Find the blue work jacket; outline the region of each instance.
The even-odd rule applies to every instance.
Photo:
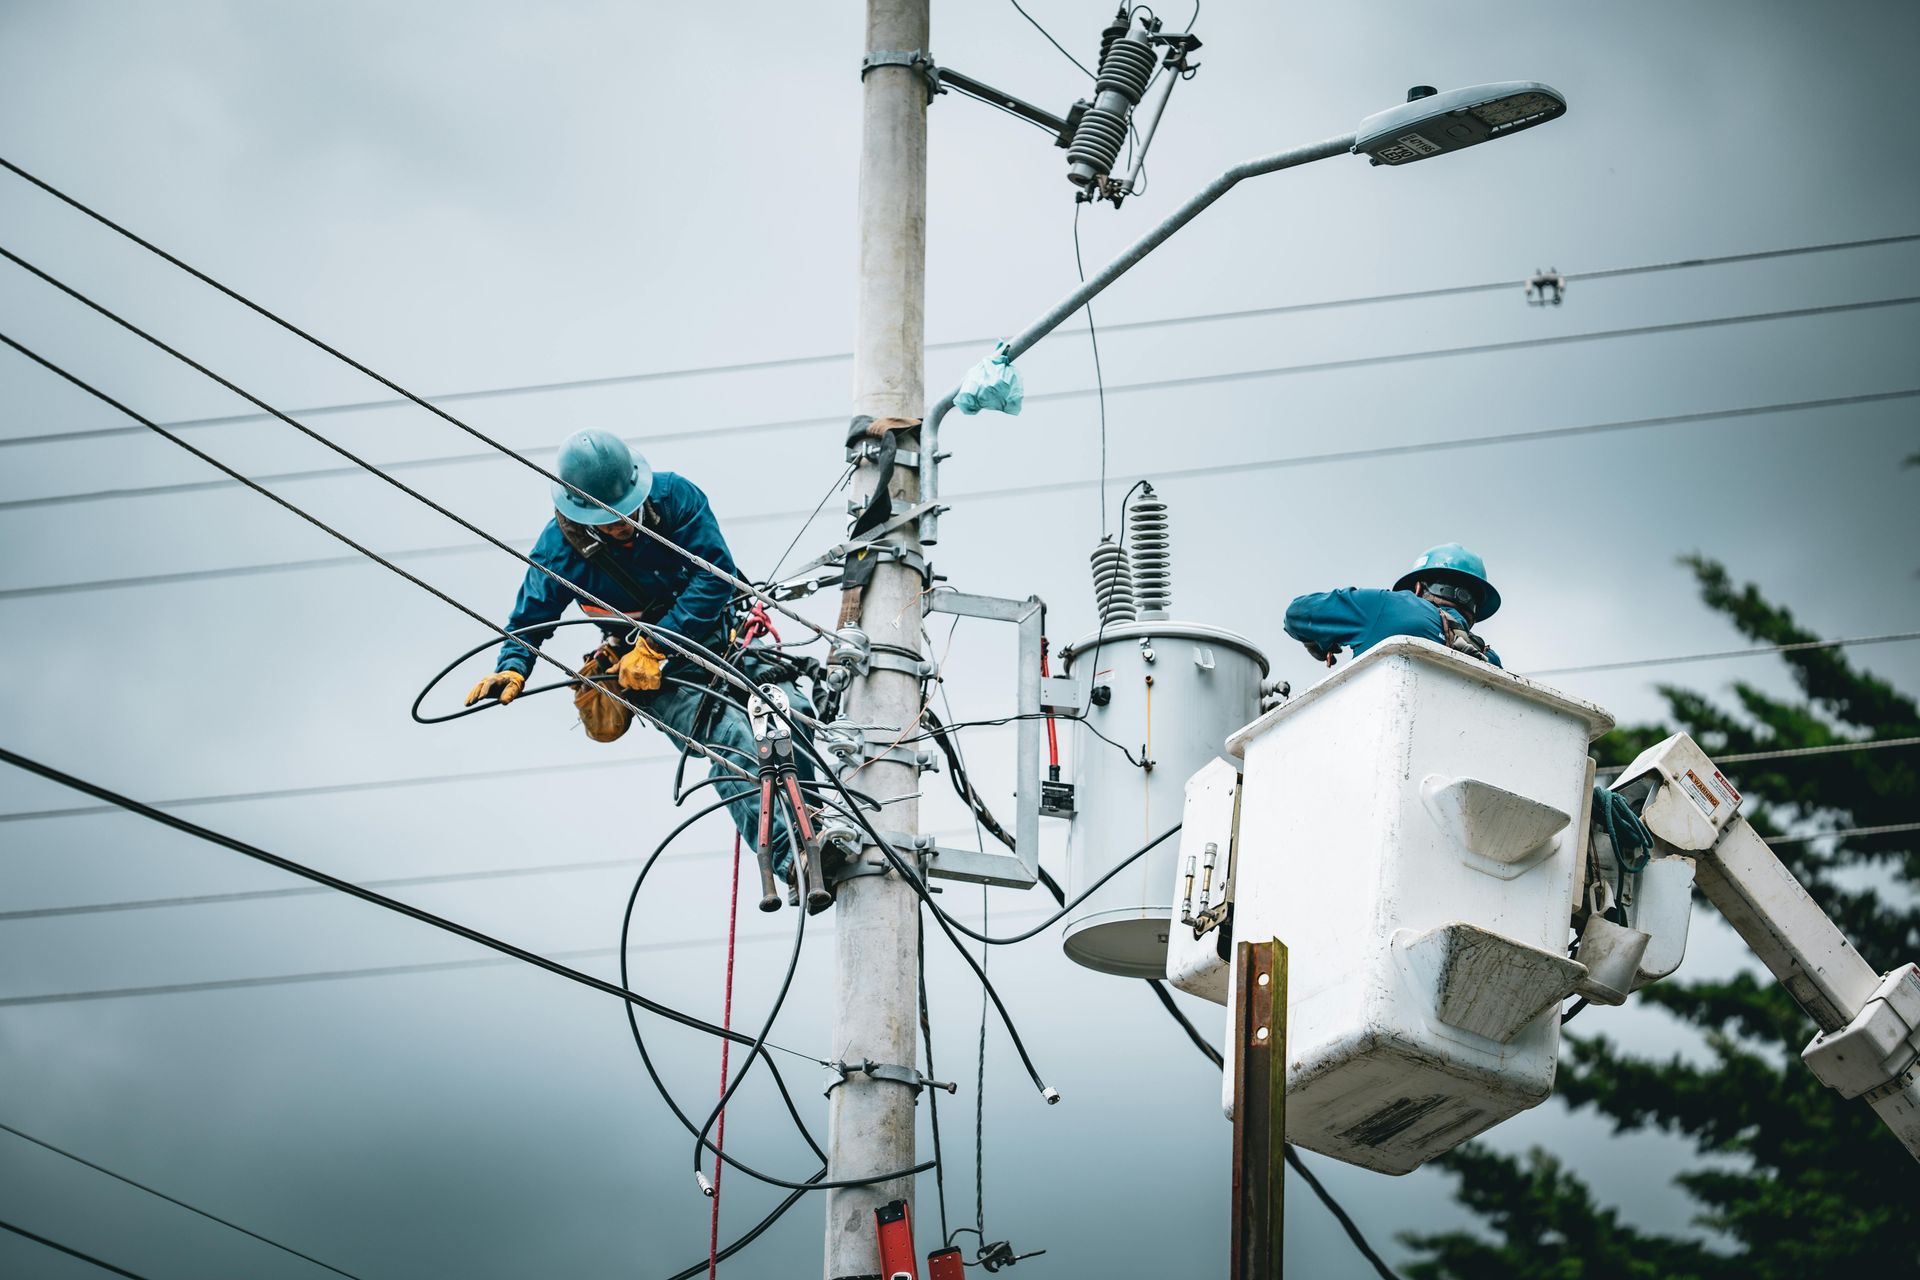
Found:
[[[1400,636],[1414,636],[1445,645],[1445,632],[1441,619],[1442,607],[1409,591],[1347,588],[1304,595],[1294,598],[1286,611],[1284,628],[1288,635],[1330,654],[1350,644],[1356,657],[1384,640]],[[1462,614],[1450,608],[1445,610],[1461,628],[1468,626]],[[1497,654],[1489,647],[1486,659],[1496,667],[1504,666]]]
[[[704,644],[717,638],[732,587],[643,534],[630,546],[610,546],[594,558],[612,557],[644,593],[638,598],[596,563],[590,562],[566,540],[556,520],[550,519],[529,554],[533,561],[631,617],[640,618]],[[672,472],[655,472],[648,501],[660,518],[654,530],[684,549],[737,576],[735,564],[704,493],[696,485]],[[506,628],[512,631],[535,628],[524,635],[525,644],[509,641],[502,644],[495,670],[529,673],[533,660],[529,646],[540,646],[553,632],[552,626],[577,597],[562,584],[535,569],[528,568]],[[582,603],[582,611],[593,617],[606,616],[603,609]],[[609,634],[626,629],[610,622]]]

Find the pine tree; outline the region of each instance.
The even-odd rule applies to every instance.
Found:
[[[1518,1160],[1470,1144],[1438,1162],[1460,1180],[1460,1199],[1490,1231],[1403,1236],[1424,1257],[1404,1269],[1411,1280],[1594,1279],[1620,1277],[1777,1280],[1920,1274],[1920,1198],[1914,1194],[1915,1163],[1862,1102],[1844,1100],[1819,1084],[1798,1057],[1815,1028],[1771,978],[1742,975],[1723,981],[1666,980],[1635,995],[1700,1030],[1711,1053],[1706,1062],[1648,1060],[1603,1034],[1568,1029],[1556,1091],[1567,1103],[1608,1117],[1617,1132],[1652,1128],[1689,1138],[1704,1161],[1674,1179],[1700,1207],[1697,1222],[1725,1234],[1732,1249],[1638,1231],[1605,1206],[1561,1162],[1538,1149]],[[1802,696],[1782,701],[1746,683],[1734,684],[1732,707],[1680,686],[1659,686],[1672,724],[1621,728],[1595,745],[1602,763],[1621,763],[1680,728],[1717,756],[1920,736],[1920,710],[1913,698],[1859,669],[1836,647],[1781,654]],[[1743,810],[1763,836],[1810,829],[1844,831],[1912,823],[1920,812],[1920,750],[1901,747],[1760,761],[1730,767],[1747,797]],[[1920,953],[1920,832],[1778,842],[1775,851],[1872,964],[1883,971]],[[1686,557],[1706,603],[1758,643],[1787,645],[1817,640],[1752,584],[1736,587],[1719,562]]]

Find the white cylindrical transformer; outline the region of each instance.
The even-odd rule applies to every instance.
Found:
[[[1085,697],[1085,723],[1075,724],[1073,744],[1075,807],[1068,847],[1068,895],[1077,895],[1130,853],[1181,820],[1187,778],[1224,751],[1227,737],[1259,716],[1260,684],[1269,667],[1266,658],[1246,637],[1209,625],[1164,620],[1121,623],[1081,638],[1063,651],[1064,669]],[[1126,977],[1162,978],[1173,906],[1167,895],[1180,842],[1170,838],[1113,879],[1065,919],[1063,943],[1067,956],[1085,967]]]

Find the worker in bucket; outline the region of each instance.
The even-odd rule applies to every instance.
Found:
[[[605,641],[582,662],[582,675],[616,678],[622,697],[745,772],[715,786],[724,798],[742,797],[728,811],[751,848],[758,839],[758,765],[755,741],[738,686],[709,686],[707,672],[672,652],[666,641],[629,623],[640,620],[720,654],[726,652],[731,585],[676,552],[678,547],[738,577],[735,563],[703,491],[674,472],[657,471],[610,431],[588,430],[573,434],[560,447],[552,493],[554,513],[536,540],[529,557],[561,580],[529,567],[506,627],[520,638],[502,643],[494,673],[477,683],[465,698],[469,706],[491,697],[508,706],[521,693],[534,661],[532,650],[549,638],[567,606],[579,599],[565,583],[621,611],[619,615],[580,600],[581,611],[600,622]],[[610,742],[625,733],[635,713],[591,682],[575,685],[575,703],[587,732],[595,741]],[[753,680],[778,682],[794,711],[811,715],[812,705],[781,676],[791,676],[773,651],[755,651],[749,621],[733,663]],[[771,835],[776,872],[786,875],[792,857],[784,814],[775,813]],[[815,779],[804,748],[793,761],[803,785]],[[673,545],[669,547],[641,533],[641,522]],[[716,761],[711,775],[732,773]]]
[[[1286,611],[1284,626],[1288,635],[1302,642],[1313,657],[1331,667],[1341,650],[1350,645],[1356,657],[1382,641],[1403,635],[1430,640],[1498,667],[1503,665],[1494,650],[1471,629],[1494,614],[1502,598],[1487,578],[1483,559],[1456,542],[1430,547],[1389,590],[1350,587],[1295,597]]]

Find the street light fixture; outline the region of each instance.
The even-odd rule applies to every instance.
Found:
[[[1522,81],[1483,85],[1440,93],[1425,85],[1410,89],[1406,103],[1369,116],[1360,125],[1353,151],[1369,156],[1374,165],[1402,165],[1505,136],[1555,119],[1566,112],[1565,98],[1543,83]]]
[[[1560,117],[1566,110],[1566,99],[1554,89],[1535,81],[1489,83],[1440,93],[1422,85],[1409,92],[1409,102],[1367,117],[1354,133],[1243,162],[1223,172],[1055,306],[1006,343],[999,359],[1010,364],[1242,180],[1342,154],[1365,154],[1373,164],[1397,166],[1504,137]],[[941,422],[954,405],[957,387],[936,403],[921,431],[921,502],[933,507],[921,520],[921,542],[932,545],[938,537],[938,439]]]

